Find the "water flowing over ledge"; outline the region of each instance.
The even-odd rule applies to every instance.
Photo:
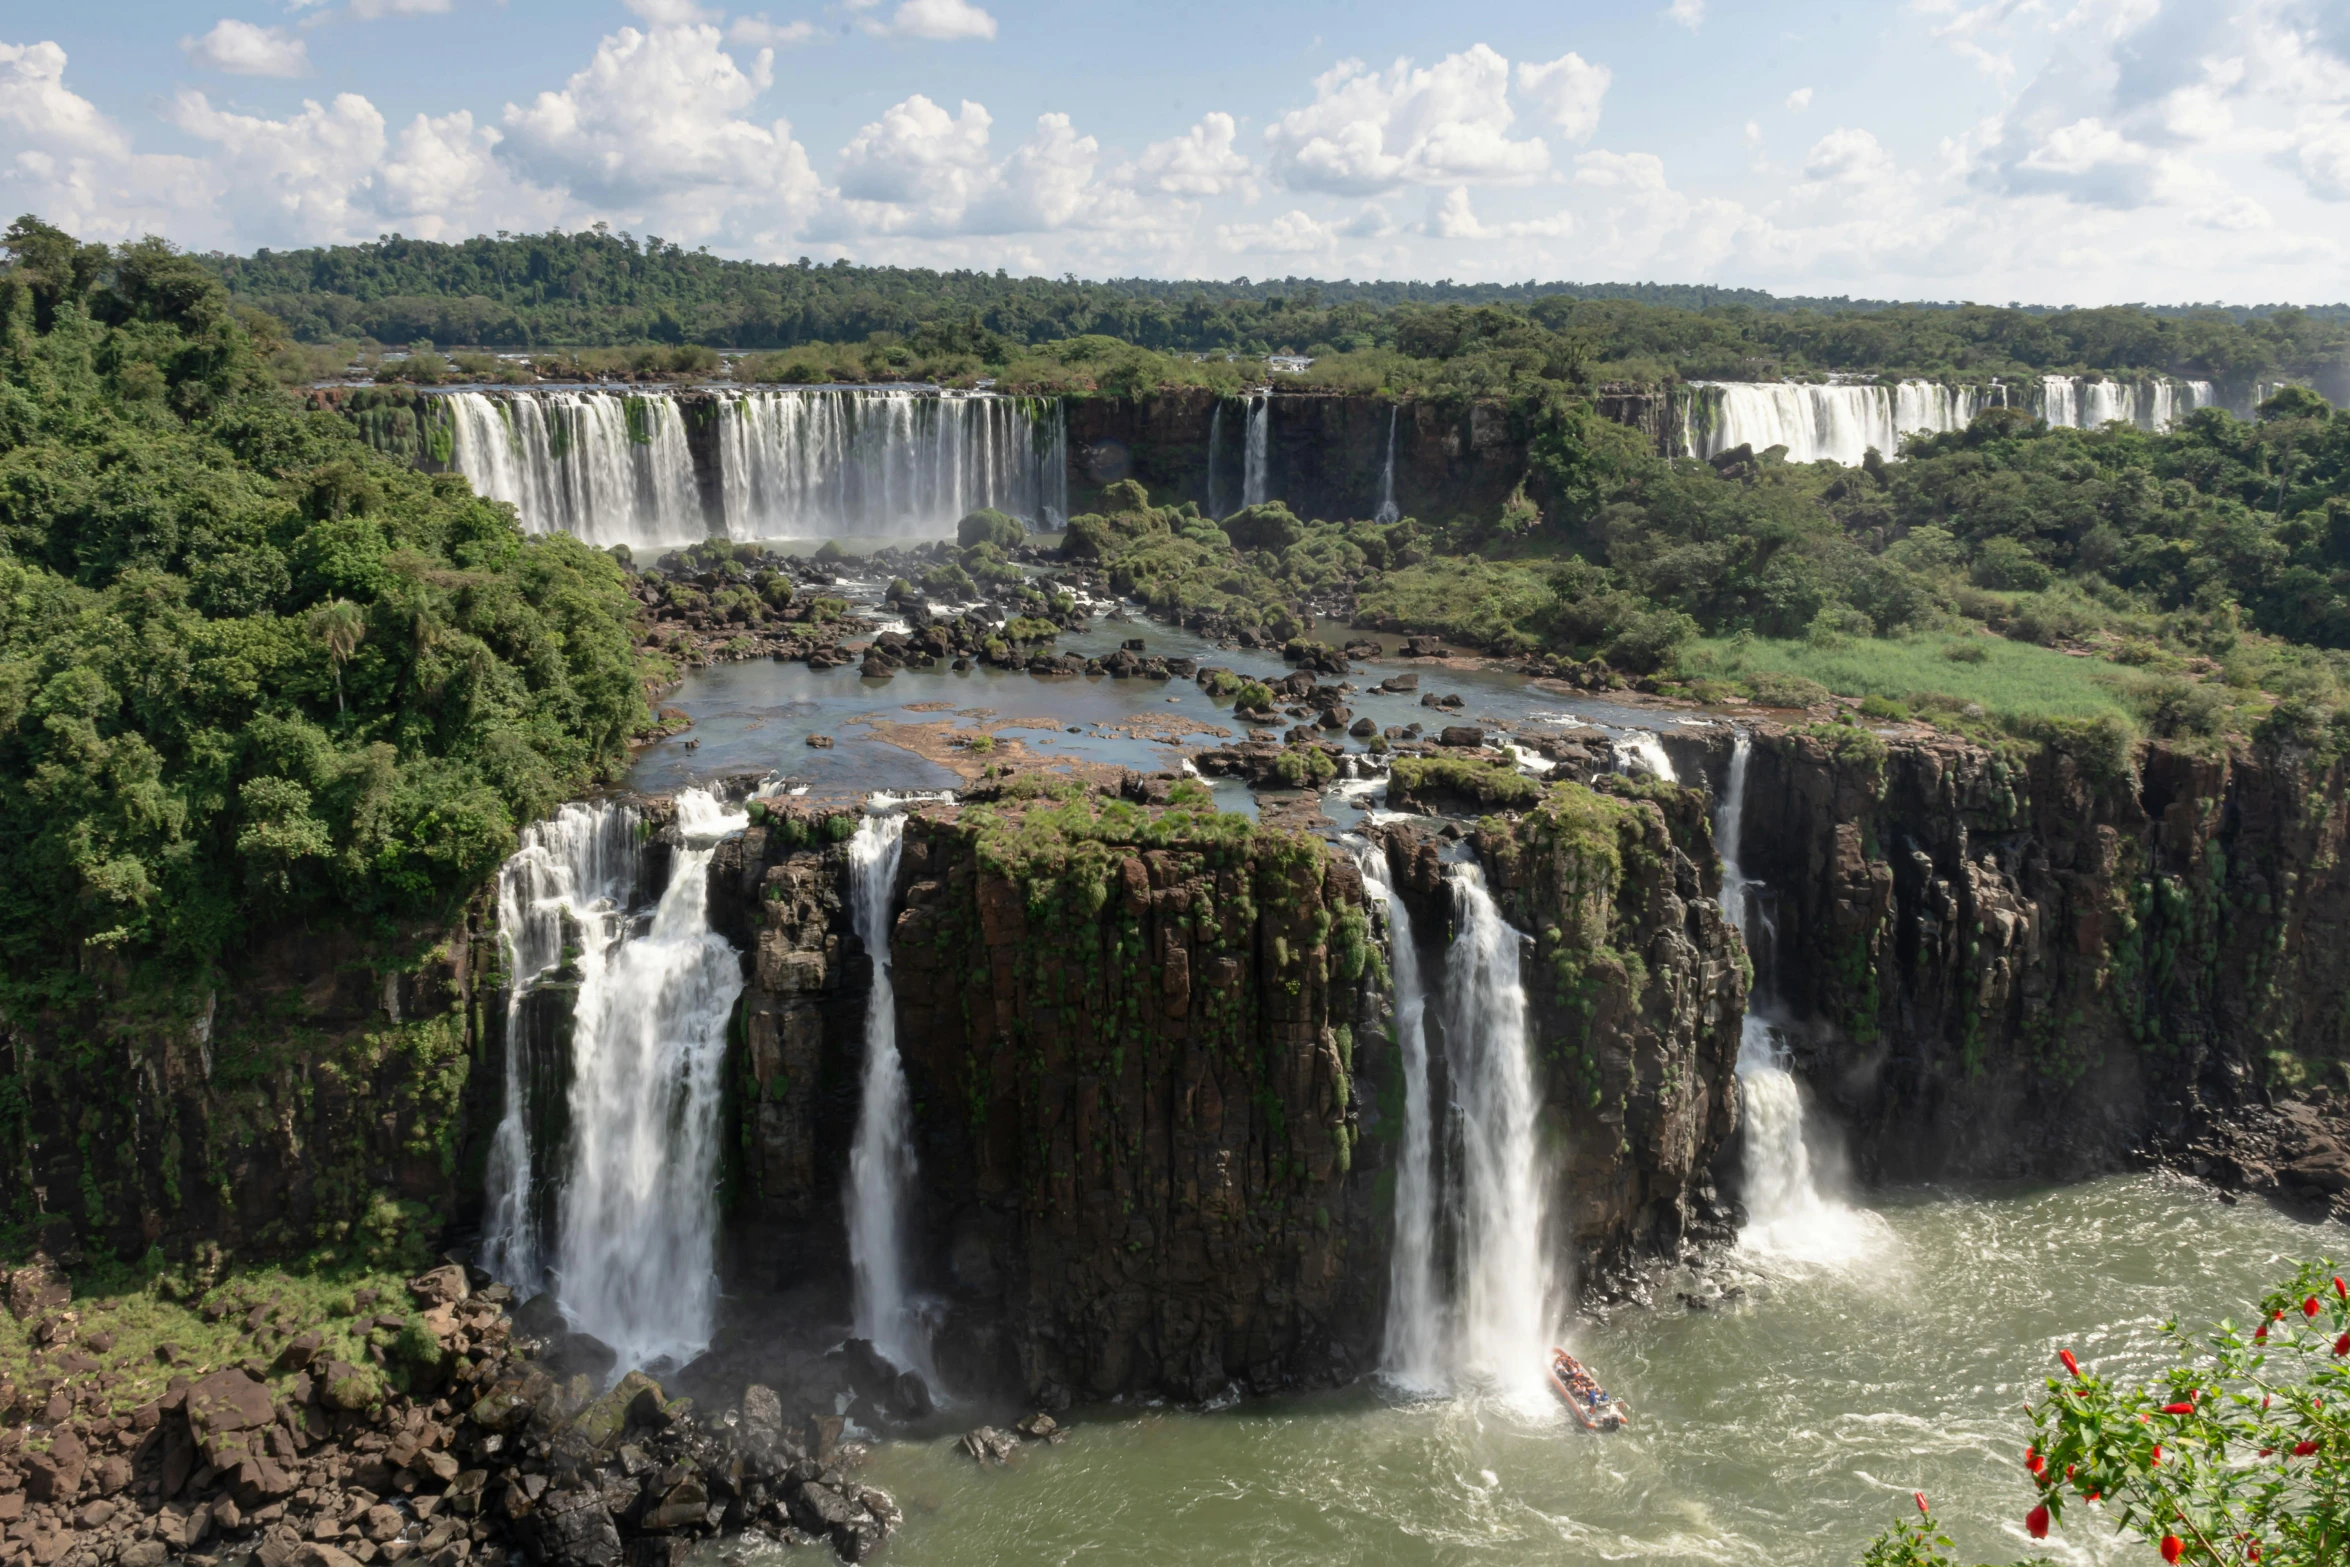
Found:
[[[481,494],[515,504],[526,531],[570,533],[592,544],[654,548],[707,538],[940,537],[971,511],[990,507],[1047,527],[1067,516],[1067,444],[1060,401],[912,388],[718,389],[679,393],[565,389],[447,392],[452,441],[449,461]]]
[[[1963,429],[1987,407],[2008,406],[2031,409],[2055,426],[2095,429],[2115,420],[2154,432],[2167,430],[2186,413],[2219,401],[2214,383],[2158,377],[2122,382],[2102,378],[2045,376],[2037,384],[1950,386],[1918,379],[1896,385],[1694,381],[1682,410],[1681,447],[1686,454],[1707,459],[1746,445],[1758,452],[1782,445],[1790,462],[1825,460],[1857,466],[1871,448],[1886,458],[1896,457],[1911,437]]]

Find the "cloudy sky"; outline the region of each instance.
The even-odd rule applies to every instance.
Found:
[[[756,0],[748,11],[695,0],[0,0],[0,203],[99,238],[158,232],[203,250],[610,224],[734,256],[985,266],[1040,273],[1702,281],[1805,293],[2053,302],[2342,300],[2350,290],[2350,0],[1777,0],[1480,1],[1477,5],[1296,0],[1133,5],[1104,0]]]

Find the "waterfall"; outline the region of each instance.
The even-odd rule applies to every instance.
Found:
[[[621,1369],[692,1360],[709,1344],[716,1298],[714,1200],[727,1026],[743,984],[739,955],[707,922],[707,872],[718,839],[747,823],[695,789],[677,799],[683,844],[674,854],[669,883],[647,921],[625,909],[638,818],[623,806],[572,807],[528,842],[501,880],[501,924],[516,956],[517,989],[529,965],[541,976],[567,959],[565,914],[579,927],[565,1138],[551,1271],[566,1321],[615,1349]],[[492,1166],[494,1270],[528,1289],[536,1246],[526,1209],[531,1163],[556,1163],[557,1150],[529,1149],[525,1087],[517,1078],[510,1030],[507,1113]]]
[[[1872,384],[1695,382],[1684,406],[1683,443],[1688,454],[1707,459],[1743,445],[1759,452],[1773,446],[1785,446],[1789,463],[1829,460],[1855,466],[1872,447],[1887,459],[1897,456],[1906,438],[1920,431],[1939,433],[1962,428],[1992,400],[1990,388],[1954,387],[1911,379],[1891,388]]]
[[[471,481],[477,493],[515,505],[527,532],[565,531],[598,546],[650,547],[700,538],[708,533],[683,416],[674,398],[664,395],[643,396],[567,390],[525,394],[450,393],[454,465]]]
[[[540,1221],[542,1172],[532,1148],[532,1131],[552,1087],[525,1034],[527,999],[532,989],[564,964],[567,932],[577,931],[582,944],[574,959],[581,972],[602,969],[637,883],[639,814],[628,806],[606,803],[564,805],[553,819],[525,827],[520,847],[501,869],[498,886],[498,928],[509,971],[502,1112],[488,1157],[483,1248],[478,1262],[490,1273],[532,1295],[544,1286],[545,1266]]]
[[[1521,935],[1507,924],[1475,864],[1462,864],[1451,871],[1459,924],[1448,958],[1446,1031],[1460,1160],[1459,1324],[1455,1339],[1463,1368],[1475,1379],[1539,1398],[1548,1336],[1549,1271],[1545,1243],[1544,1169],[1536,1137],[1538,1108],[1531,1064],[1526,995],[1520,976]]]
[[[1807,1137],[1800,1089],[1783,1045],[1763,1013],[1769,994],[1766,971],[1758,963],[1736,1064],[1744,1110],[1742,1169],[1748,1221],[1739,1238],[1748,1251],[1786,1261],[1838,1264],[1860,1255],[1872,1236],[1868,1218],[1824,1191]],[[1749,733],[1738,729],[1716,821],[1716,843],[1722,866],[1721,906],[1726,920],[1753,946],[1755,884],[1742,869],[1742,844],[1745,790],[1751,753]]]
[[[1616,771],[1627,774],[1644,772],[1669,782],[1677,781],[1675,770],[1656,733],[1648,730],[1630,730],[1618,737],[1615,745]]]
[[[1368,894],[1386,912],[1396,1042],[1400,1051],[1403,1076],[1403,1122],[1394,1193],[1395,1232],[1380,1367],[1398,1385],[1415,1390],[1432,1390],[1440,1385],[1444,1320],[1433,1256],[1437,1203],[1432,1154],[1430,1071],[1425,1028],[1426,999],[1408,908],[1393,887],[1384,850],[1374,843],[1357,854]]]
[[[902,851],[905,817],[895,798],[876,794],[850,843],[853,922],[872,964],[859,1116],[852,1143],[846,1217],[854,1280],[854,1329],[901,1369],[929,1369],[928,1344],[909,1301],[904,1223],[916,1172],[907,1084],[897,1043],[891,966],[892,900]]]
[[[454,462],[480,493],[515,505],[527,532],[566,531],[594,544],[654,548],[705,538],[938,537],[971,510],[989,506],[1051,528],[1067,518],[1066,412],[1060,400],[910,388],[726,389],[686,394],[565,390],[449,393]]]
[[[1263,504],[1268,498],[1270,393],[1260,393],[1250,396],[1245,435],[1241,507],[1245,508]]]
[[[2208,382],[2155,377],[2126,382],[2102,378],[2050,375],[2041,377],[2043,417],[2050,426],[2095,430],[2115,421],[2154,433],[2169,431],[2182,413],[2214,402],[2214,387]]]
[[[1380,501],[1373,520],[1385,524],[1399,520],[1401,513],[1395,497],[1395,461],[1399,405],[1391,405],[1382,472]]]

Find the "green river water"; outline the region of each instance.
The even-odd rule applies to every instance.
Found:
[[[1627,1309],[1572,1331],[1571,1342],[1636,1412],[1630,1428],[1606,1437],[1581,1432],[1549,1408],[1525,1412],[1476,1396],[1412,1402],[1367,1385],[1330,1394],[1244,1402],[1217,1412],[1112,1405],[1076,1411],[1071,1439],[1000,1470],[980,1470],[945,1441],[882,1445],[865,1468],[907,1514],[884,1556],[895,1566],[1088,1563],[1856,1563],[1867,1539],[1926,1490],[1969,1563],[2026,1557],[2025,1400],[2037,1396],[2061,1346],[2106,1370],[2150,1367],[2161,1355],[2161,1322],[2177,1313],[2191,1325],[2238,1314],[2298,1257],[2340,1250],[2338,1234],[2161,1177],[2139,1175],[2058,1188],[1879,1194],[1864,1215],[1858,1258],[1832,1267],[1746,1261],[1744,1299],[1711,1311]],[[2146,1549],[2079,1525],[2043,1551],[2063,1563],[2137,1559]]]

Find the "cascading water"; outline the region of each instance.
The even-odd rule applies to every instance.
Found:
[[[930,1369],[927,1336],[914,1311],[909,1290],[904,1221],[917,1173],[907,1086],[897,1042],[891,966],[892,901],[902,851],[905,817],[894,797],[875,795],[850,844],[852,911],[856,930],[872,963],[859,1117],[852,1143],[846,1217],[854,1283],[853,1316],[856,1331],[901,1369]]]
[[[1739,1238],[1749,1252],[1783,1261],[1828,1264],[1846,1262],[1864,1252],[1874,1232],[1868,1218],[1824,1191],[1807,1138],[1801,1092],[1785,1050],[1763,1012],[1768,998],[1766,970],[1758,964],[1748,1009],[1743,1019],[1737,1070],[1743,1103],[1743,1182],[1748,1221]],[[1744,873],[1741,857],[1745,790],[1751,753],[1750,735],[1738,730],[1716,821],[1716,842],[1722,865],[1721,906],[1726,919],[1754,949],[1754,882]]]
[[[1392,523],[1400,519],[1400,509],[1395,498],[1395,459],[1399,406],[1391,404],[1381,482],[1381,494],[1374,520],[1383,524]]]
[[[1369,895],[1384,909],[1387,919],[1395,1033],[1402,1066],[1404,1107],[1394,1193],[1395,1230],[1380,1367],[1384,1375],[1407,1390],[1432,1391],[1441,1385],[1443,1370],[1443,1310],[1433,1256],[1438,1200],[1433,1170],[1430,1072],[1425,1025],[1426,999],[1408,907],[1393,889],[1385,854],[1375,843],[1357,854]]]
[[[550,1270],[566,1320],[618,1352],[618,1369],[689,1361],[708,1345],[715,1307],[715,1193],[726,1029],[744,982],[739,955],[707,922],[707,874],[718,839],[746,825],[746,816],[724,811],[706,791],[688,790],[676,802],[683,844],[674,853],[668,885],[646,923],[626,911],[637,817],[621,806],[571,807],[511,861],[501,887],[501,921],[515,954],[518,991],[528,967],[541,975],[564,960],[565,911],[579,927],[578,984],[571,1029],[568,1122]],[[558,1151],[528,1147],[526,1094],[515,1076],[510,1047],[509,1098],[493,1168],[492,1272],[535,1288],[528,1192],[532,1162],[552,1162]]]
[[[1636,729],[1625,732],[1615,742],[1616,769],[1625,774],[1644,772],[1669,782],[1678,781],[1673,765],[1659,738],[1653,731]]]
[[[1939,433],[1962,428],[1993,399],[1990,388],[1946,386],[1912,379],[1892,388],[1871,384],[1696,382],[1684,407],[1684,446],[1691,455],[1707,459],[1745,444],[1758,453],[1772,446],[1785,446],[1788,461],[1800,463],[1824,459],[1855,466],[1872,447],[1888,459],[1897,455],[1905,439],[1918,431]]]
[[[453,437],[453,461],[479,494],[514,504],[527,532],[565,531],[598,546],[648,547],[700,538],[708,533],[683,418],[674,398],[584,391],[553,391],[499,396],[475,392],[447,393]]]
[[[1552,1283],[1546,1249],[1545,1162],[1535,1139],[1538,1109],[1530,1056],[1526,995],[1520,973],[1522,936],[1505,921],[1475,864],[1461,864],[1449,874],[1459,914],[1446,972],[1446,1036],[1459,1149],[1459,1270],[1457,1345],[1460,1368],[1470,1378],[1521,1400],[1540,1399]]]
[[[531,1294],[544,1284],[545,1262],[541,1219],[546,1171],[534,1155],[531,1134],[561,1073],[539,1058],[526,1034],[526,1007],[531,991],[566,962],[566,935],[576,930],[582,945],[572,957],[582,972],[602,969],[636,887],[640,814],[627,806],[606,802],[564,805],[553,819],[526,827],[517,853],[501,868],[498,896],[500,937],[510,973],[505,1035],[504,1104],[488,1160],[482,1268]]]
[[[599,391],[460,392],[448,394],[453,462],[479,492],[515,505],[528,532],[567,531],[594,544],[654,548],[719,534],[736,539],[845,536],[924,537],[944,535],[969,511],[991,506],[1049,528],[1065,521],[1067,506],[1066,416],[1059,400],[902,388],[712,390],[690,404],[669,393],[617,395]],[[698,457],[688,418],[710,425]]]
[[[1918,431],[1937,434],[1963,428],[1986,407],[2010,405],[2005,385],[1951,387],[1920,380],[1906,380],[1891,388],[1873,384],[1694,382],[1683,406],[1682,447],[1690,455],[1708,459],[1745,444],[1757,452],[1783,445],[1790,463],[1826,459],[1853,466],[1873,447],[1884,457],[1895,458]],[[2216,399],[2212,383],[2155,377],[2133,382],[2046,375],[2040,385],[2040,411],[2051,425],[2095,429],[2114,419],[2156,432],[2169,429],[2181,412],[2208,405]]]
[[[1269,450],[1270,394],[1261,393],[1250,396],[1245,432],[1241,506],[1245,508],[1262,504],[1269,499]]]
[[[1227,514],[1220,508],[1221,492],[1219,482],[1221,464],[1225,410],[1224,399],[1218,398],[1211,414],[1209,430],[1206,482],[1208,514],[1212,517],[1219,518]]]

